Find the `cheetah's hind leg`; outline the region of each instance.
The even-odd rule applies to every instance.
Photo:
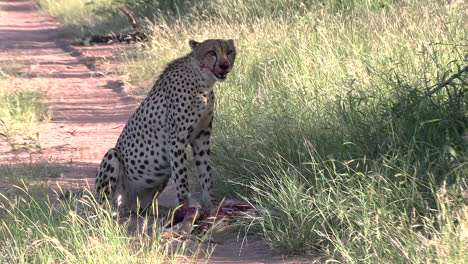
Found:
[[[96,175],[96,187],[97,201],[103,205],[106,201],[112,201],[113,196],[115,191],[117,182],[119,181],[120,175],[118,175],[122,173],[122,162],[120,152],[114,148],[110,148],[104,156]]]

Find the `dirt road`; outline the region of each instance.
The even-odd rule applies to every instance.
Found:
[[[53,113],[53,118],[39,138],[42,146],[40,153],[33,151],[25,153],[3,153],[0,157],[2,164],[17,159],[26,159],[31,152],[34,160],[44,160],[50,163],[64,166],[64,181],[84,183],[87,179],[92,184],[97,165],[107,149],[113,147],[123,127],[136,105],[132,99],[112,89],[120,79],[114,75],[104,75],[90,68],[83,63],[84,58],[75,52],[70,45],[58,38],[59,26],[52,18],[38,14],[29,1],[6,1],[1,2],[0,18],[0,60],[13,60],[25,65],[23,72],[30,82],[41,86],[47,91],[51,109]]]

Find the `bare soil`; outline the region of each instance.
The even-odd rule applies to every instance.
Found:
[[[137,106],[137,102],[123,93],[121,88],[122,82],[118,76],[110,73],[108,68],[95,64],[100,58],[111,56],[116,49],[122,48],[125,44],[103,45],[78,48],[72,46],[64,40],[60,39],[60,25],[52,18],[41,14],[36,10],[31,1],[23,0],[2,0],[0,4],[0,60],[12,60],[24,64],[22,82],[43,87],[47,93],[53,116],[52,120],[46,124],[40,136],[41,149],[26,149],[22,151],[11,151],[10,145],[4,140],[0,142],[0,165],[44,162],[61,167],[63,173],[60,178],[47,180],[50,186],[58,184],[66,188],[83,188],[87,186],[92,189],[94,184],[94,175],[102,157],[109,148],[113,147],[124,125]],[[208,263],[311,263],[316,261],[309,258],[286,257],[270,249],[264,241],[255,240],[239,241],[234,237],[217,246]],[[175,201],[169,188],[161,199],[169,206]]]

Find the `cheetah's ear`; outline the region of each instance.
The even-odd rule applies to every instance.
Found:
[[[189,42],[190,48],[191,46],[192,51],[196,49],[201,43],[194,40],[190,40]]]

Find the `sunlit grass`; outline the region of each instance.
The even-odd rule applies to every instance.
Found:
[[[41,130],[40,125],[51,118],[51,114],[45,101],[46,97],[43,88],[37,83],[28,83],[21,80],[21,71],[25,66],[15,61],[11,60],[0,63],[0,134],[3,140],[9,140],[12,145],[15,137],[20,137],[36,141]]]
[[[210,256],[214,246],[206,242],[207,236],[190,237],[168,236],[162,227],[169,222],[169,216],[163,215],[158,218],[152,215],[134,216],[127,218],[119,218],[108,204],[103,206],[97,203],[92,192],[87,188],[82,190],[64,189],[57,185],[52,189],[41,184],[41,180],[54,178],[60,176],[62,170],[52,164],[41,163],[21,164],[0,167],[0,241],[0,262],[11,263],[198,263]]]
[[[362,164],[367,167],[363,171],[355,169],[353,165],[363,161],[348,161],[344,164],[334,160],[321,160],[318,154],[310,151],[310,162],[303,164],[304,168],[298,168],[284,160],[266,160],[264,165],[266,169],[262,174],[250,175],[253,180],[251,186],[255,197],[261,207],[271,209],[264,211],[265,220],[262,225],[266,239],[273,245],[287,253],[312,253],[318,251],[326,253],[331,259],[346,263],[463,263],[467,258],[468,240],[466,236],[468,220],[468,211],[467,198],[462,198],[468,183],[464,178],[459,184],[449,187],[444,184],[440,187],[429,184],[425,192],[416,178],[412,184],[403,184],[393,179],[410,178],[414,175],[406,175],[408,168],[403,167],[395,171],[388,160],[369,161]],[[459,167],[450,173],[464,174],[463,169]],[[427,204],[427,196],[432,196],[434,204]]]
[[[149,231],[143,230],[131,235],[127,230],[129,223],[120,221],[109,211],[97,204],[90,192],[85,191],[83,197],[70,200],[57,200],[57,196],[44,189],[21,187],[15,187],[21,189],[13,196],[0,198],[0,238],[2,242],[0,249],[0,261],[8,263],[124,263],[181,263],[193,263],[204,254],[200,243],[196,243],[190,240],[184,241],[171,240],[162,242],[162,228],[159,224],[149,225],[149,218],[139,220],[141,227],[148,227]]]
[[[50,119],[51,114],[45,102],[45,93],[39,89],[22,84],[18,84],[13,81],[0,81],[0,133],[7,137],[12,137],[20,135],[27,138],[36,139],[39,132],[41,123]]]
[[[50,15],[57,17],[63,26],[62,32],[66,37],[79,38],[85,37],[94,34],[108,34],[112,32],[117,32],[131,28],[131,26],[126,17],[116,9],[120,6],[116,4],[111,0],[96,0],[92,1],[84,0],[38,0],[36,3],[38,7]]]

